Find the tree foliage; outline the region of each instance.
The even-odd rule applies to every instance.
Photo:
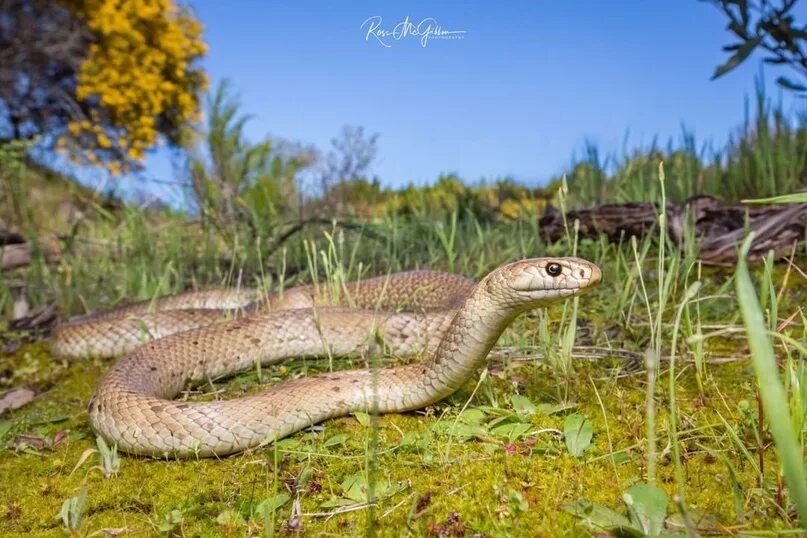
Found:
[[[782,76],[776,80],[779,85],[802,94],[807,94],[807,25],[800,25],[795,21],[792,11],[798,0],[763,0],[756,2],[745,0],[707,0],[720,9],[729,21],[726,28],[740,40],[722,49],[733,54],[724,64],[716,68],[713,78],[717,78],[731,71],[743,62],[758,48],[768,53],[764,59],[766,63],[777,65],[786,65],[793,69],[801,80],[795,80]]]
[[[180,143],[186,123],[196,119],[198,112],[198,93],[206,86],[206,76],[197,63],[207,50],[201,38],[202,27],[189,11],[168,0],[0,0],[0,139],[26,139],[41,135],[81,162],[106,166],[114,172],[121,167],[136,164],[162,135],[170,144]]]

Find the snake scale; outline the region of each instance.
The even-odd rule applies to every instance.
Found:
[[[351,308],[333,306],[333,295],[313,286],[296,287],[260,298],[254,290],[190,292],[77,318],[57,328],[50,343],[56,356],[75,358],[97,355],[125,355],[103,377],[87,405],[90,423],[108,442],[131,454],[157,456],[222,456],[266,444],[327,419],[360,411],[388,413],[417,409],[439,401],[458,389],[479,369],[504,329],[521,313],[587,291],[601,280],[600,268],[586,260],[570,257],[525,259],[496,268],[477,283],[462,276],[434,271],[412,271],[348,283],[340,291]],[[423,355],[423,361],[395,367],[340,371],[289,380],[260,393],[227,400],[192,402],[173,400],[183,390],[260,364],[273,364],[288,358],[360,355],[377,352],[382,346],[396,356]]]

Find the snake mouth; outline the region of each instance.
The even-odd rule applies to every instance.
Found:
[[[581,286],[579,287],[572,287],[556,288],[557,291],[562,292],[567,292],[571,294],[581,294],[588,293],[593,288],[590,286]]]
[[[581,295],[589,293],[594,290],[594,285],[593,283],[586,286],[575,288],[574,287],[576,295]]]
[[[594,289],[601,279],[599,271],[596,272],[584,285],[574,286],[568,286],[550,289],[550,291],[556,292],[560,295],[559,299],[571,296],[577,296],[587,294],[594,290]]]

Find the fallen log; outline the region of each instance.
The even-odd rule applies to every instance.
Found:
[[[807,224],[807,204],[790,204],[765,206],[738,204],[724,204],[709,196],[697,196],[680,205],[668,204],[665,210],[669,237],[680,244],[685,240],[689,221],[692,226],[700,260],[706,265],[733,266],[737,263],[737,248],[749,231],[753,231],[755,236],[749,256],[750,261],[761,260],[772,250],[776,259],[785,257],[798,245],[804,243]],[[635,236],[640,239],[649,233],[657,233],[659,205],[647,202],[632,202],[620,204],[608,204],[590,208],[567,211],[565,226],[563,214],[551,205],[539,221],[542,237],[549,242],[555,242],[566,236],[566,226],[571,226],[575,220],[579,221],[579,238],[596,238],[603,234],[613,243]]]

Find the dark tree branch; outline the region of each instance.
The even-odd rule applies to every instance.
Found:
[[[765,63],[788,66],[797,74],[800,80],[792,80],[785,77],[779,77],[776,82],[781,86],[801,94],[807,95],[807,54],[804,47],[807,42],[807,25],[799,26],[790,12],[796,6],[796,0],[779,0],[777,7],[767,0],[763,0],[758,4],[744,0],[706,0],[719,9],[728,19],[727,29],[741,41],[723,47],[724,51],[733,53],[724,64],[716,68],[713,79],[725,75],[746,60],[757,49],[765,51],[768,55],[762,59]]]

